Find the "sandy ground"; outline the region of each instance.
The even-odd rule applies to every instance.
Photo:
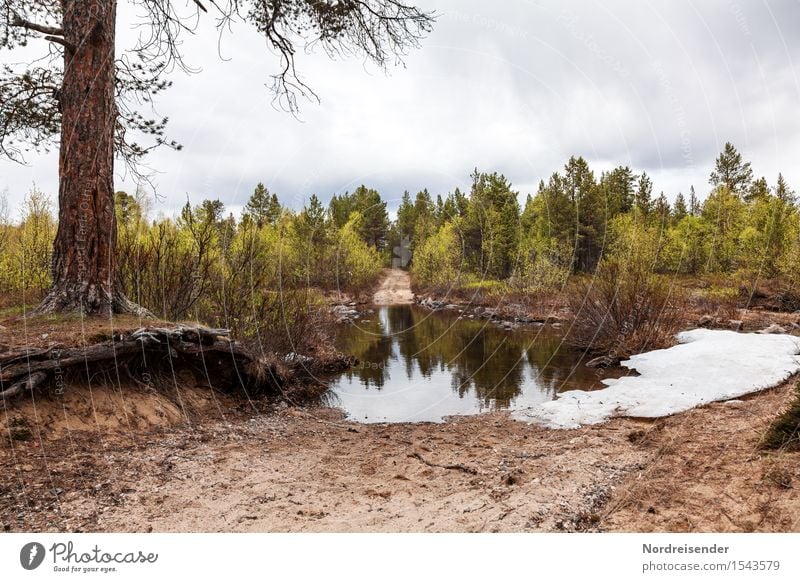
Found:
[[[112,376],[95,379],[93,386],[69,386],[65,394],[0,405],[0,531],[404,531],[451,532],[590,531],[800,531],[800,453],[760,451],[758,445],[767,427],[789,400],[797,380],[740,401],[717,403],[657,421],[617,419],[602,425],[567,431],[550,430],[518,422],[501,413],[456,418],[441,424],[361,425],[343,420],[339,410],[324,408],[271,408],[268,403],[247,403],[217,395],[185,378],[176,378],[173,388],[158,392],[118,383]],[[406,272],[390,270],[374,300],[383,304],[413,301]],[[45,344],[63,341],[55,324],[27,330]],[[107,335],[110,330],[97,328],[88,335]]]
[[[38,418],[28,441],[3,439],[0,450],[0,522],[6,531],[508,531],[800,531],[800,453],[763,453],[756,448],[765,428],[789,398],[793,383],[788,383],[740,402],[715,404],[656,422],[624,419],[578,430],[553,431],[510,420],[505,413],[458,418],[442,424],[359,425],[342,420],[338,411],[325,408],[258,413],[197,390],[189,403],[195,412],[190,425],[173,399],[148,393],[138,395],[101,387],[58,400],[29,402],[2,412],[4,436],[11,418]]]
[[[411,289],[411,283],[410,274],[406,271],[399,269],[386,269],[383,279],[373,298],[373,303],[377,305],[410,304],[414,302],[414,295]]]

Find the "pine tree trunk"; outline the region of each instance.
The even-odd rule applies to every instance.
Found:
[[[114,132],[117,113],[115,102],[115,34],[116,0],[64,0],[63,26],[66,41],[71,47],[65,48],[63,81],[60,96],[62,123],[59,168],[59,225],[54,245],[53,268],[53,286],[39,307],[38,312],[81,311],[88,313],[134,312],[137,308],[114,289],[116,227],[113,184]]]

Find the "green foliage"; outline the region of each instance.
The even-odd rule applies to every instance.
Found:
[[[219,200],[206,200],[196,206],[187,203],[176,218],[150,219],[146,196],[116,193],[118,281],[129,297],[162,316],[170,319],[227,317],[249,329],[273,307],[274,292],[309,288],[363,288],[374,282],[393,249],[408,237],[414,281],[424,287],[473,289],[484,295],[495,292],[534,293],[560,289],[571,274],[592,273],[603,260],[617,265],[622,272],[735,276],[750,288],[760,278],[777,279],[776,284],[792,290],[800,285],[800,218],[794,192],[780,173],[774,188],[763,179],[752,181],[750,168],[732,146],[721,154],[711,180],[718,184],[701,204],[692,186],[687,199],[679,193],[671,207],[664,193],[654,199],[652,179],[621,165],[596,179],[585,158],[573,157],[519,207],[518,195],[504,175],[474,171],[469,195],[457,189],[445,196],[423,189],[416,194],[404,193],[394,223],[390,224],[387,206],[377,191],[361,185],[351,193],[333,196],[327,209],[315,194],[299,213],[282,207],[276,195],[257,184],[238,223]],[[49,284],[50,245],[56,225],[46,199],[36,190],[28,196],[20,224],[9,224],[7,207],[0,203],[0,292],[27,295],[33,304]]]
[[[659,265],[663,271],[684,274],[697,274],[701,272],[707,263],[707,248],[706,244],[707,230],[706,223],[698,216],[688,215],[681,219],[666,233],[661,258]]]
[[[330,267],[331,246],[335,243],[335,230],[328,219],[326,210],[316,195],[312,195],[307,206],[303,208],[296,220],[291,221],[288,231],[289,242],[287,246],[292,249],[297,262],[296,275],[310,286],[329,287],[333,278]]]
[[[480,173],[476,170],[472,176],[473,183],[466,214],[458,223],[463,236],[465,258],[472,269],[484,277],[505,279],[512,274],[518,250],[520,212],[516,192],[511,191],[511,186],[504,176],[496,173]]]
[[[348,193],[339,196],[333,195],[329,207],[332,220],[335,227],[341,229],[350,221],[353,214],[357,212],[360,216],[357,232],[362,241],[379,251],[384,251],[387,247],[389,232],[389,221],[386,201],[381,200],[380,193],[361,184],[352,194]]]
[[[510,294],[511,289],[507,283],[503,281],[490,279],[484,279],[480,280],[467,282],[463,287],[467,291],[473,294],[477,298],[479,298],[479,302],[483,300],[493,300],[502,299]]]
[[[744,195],[747,202],[750,202],[768,197],[770,193],[768,184],[766,178],[762,177],[752,182],[748,192]]]
[[[414,256],[413,269],[414,275],[427,286],[442,290],[446,290],[454,286],[458,286],[462,271],[463,256],[462,251],[462,242],[452,222],[445,222],[436,234],[424,240],[416,251]]]
[[[345,225],[340,228],[337,234],[337,242],[335,250],[336,279],[338,286],[359,288],[367,285],[378,276],[382,262],[381,254],[373,247],[364,242],[362,237],[364,217],[358,212],[354,212]]]
[[[417,193],[413,207],[413,227],[412,231],[415,240],[419,241],[423,241],[434,234],[437,229],[437,215],[436,208],[430,195],[426,189]]]
[[[739,262],[742,267],[763,277],[771,278],[779,275],[781,259],[786,255],[791,245],[793,232],[797,217],[794,207],[784,199],[768,193],[757,197],[749,206],[740,237]]]
[[[637,189],[634,198],[634,206],[640,214],[646,217],[651,213],[653,203],[652,198],[653,185],[652,181],[644,171],[640,177],[639,177]]]
[[[632,265],[641,269],[654,270],[658,267],[660,253],[663,242],[660,237],[660,228],[645,220],[638,212],[634,212],[617,216],[610,223],[610,257],[623,264]]]
[[[35,187],[24,198],[20,223],[16,226],[9,224],[7,205],[4,198],[0,202],[0,270],[0,292],[25,299],[28,304],[36,303],[43,295],[51,284],[51,267],[52,245],[56,230],[56,222],[53,215],[50,199]]]
[[[795,204],[798,202],[794,191],[789,187],[781,173],[779,173],[775,189],[775,195],[778,199],[791,205]]]
[[[672,218],[675,223],[677,223],[684,219],[689,213],[689,209],[688,208],[683,194],[679,192],[676,197],[672,212]]]
[[[554,239],[535,239],[531,237],[524,237],[520,246],[520,258],[510,283],[521,292],[534,292],[548,290],[557,290],[563,287],[571,272],[573,249]]]
[[[790,216],[787,222],[785,238],[785,250],[778,262],[778,269],[781,276],[786,279],[790,287],[795,289],[800,288],[800,214],[795,211]]]
[[[602,244],[605,238],[605,229],[609,218],[606,201],[602,199],[603,191],[596,183],[593,172],[589,168],[588,163],[581,157],[571,157],[565,167],[565,183],[569,197],[574,206],[577,226],[575,252],[575,267],[584,271],[592,271],[600,260]]]
[[[558,173],[554,173],[550,178],[547,184],[540,182],[537,194],[534,198],[528,200],[521,220],[526,232],[531,238],[541,240],[551,239],[571,248],[575,247],[577,230],[576,225],[577,212],[572,201],[568,197],[563,183],[563,179]]]
[[[607,202],[612,214],[625,213],[630,211],[633,205],[635,194],[636,176],[628,166],[623,167],[621,166],[609,172],[601,174],[599,185],[603,193],[603,197]]]
[[[744,204],[736,194],[725,185],[715,188],[703,204],[701,216],[708,227],[707,243],[708,247],[708,257],[707,270],[714,272],[728,272],[737,269],[737,255],[740,232],[744,215]]]

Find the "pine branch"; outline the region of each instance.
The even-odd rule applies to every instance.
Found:
[[[64,32],[62,28],[48,26],[35,23],[26,20],[17,15],[15,15],[10,23],[11,26],[20,27],[42,33],[41,34],[64,37]]]

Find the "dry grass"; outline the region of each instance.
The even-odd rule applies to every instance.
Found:
[[[775,419],[765,434],[762,441],[761,445],[764,449],[775,450],[800,451],[800,386],[796,386],[794,399],[788,405],[783,413]]]
[[[760,447],[775,418],[775,410],[783,407],[795,394],[796,382],[790,381],[774,389],[749,397],[738,403],[716,403],[652,423],[642,423],[642,428],[629,434],[635,447],[651,452],[650,460],[639,470],[630,473],[618,487],[601,514],[603,527],[617,531],[722,532],[797,532],[800,528],[800,453],[784,449],[765,453]]]
[[[132,331],[147,325],[167,325],[166,323],[155,319],[144,319],[134,315],[94,316],[83,316],[77,313],[71,314],[51,314],[31,316],[18,315],[0,320],[0,352],[5,348],[24,346],[33,348],[66,347],[82,346],[109,340],[113,336]]]

